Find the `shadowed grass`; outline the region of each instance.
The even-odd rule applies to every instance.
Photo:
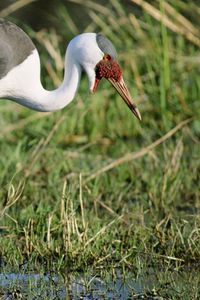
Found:
[[[60,112],[45,114],[33,112],[8,101],[0,101],[1,126],[0,145],[0,194],[1,198],[0,211],[1,222],[0,229],[1,256],[9,262],[23,262],[27,256],[31,262],[46,262],[48,268],[63,269],[66,265],[70,269],[82,270],[88,266],[98,268],[104,266],[117,267],[122,266],[139,268],[143,261],[152,262],[157,261],[178,267],[183,264],[195,261],[199,262],[200,255],[199,180],[200,161],[199,156],[200,115],[199,104],[200,79],[199,74],[199,27],[192,16],[200,14],[194,3],[186,5],[184,1],[155,1],[155,5],[142,1],[132,1],[127,8],[119,1],[110,1],[104,6],[99,2],[73,0],[80,10],[83,5],[89,21],[84,31],[101,31],[111,39],[118,50],[118,59],[124,71],[124,76],[142,114],[142,123],[135,119],[107,82],[102,81],[96,94],[92,96],[88,94],[86,77],[82,80],[79,92],[72,104]],[[62,20],[66,17],[62,30],[69,35],[60,37],[52,30],[35,33],[29,28],[30,34],[37,44],[41,54],[43,82],[50,89],[62,80],[62,53],[67,40],[74,34],[79,32],[79,25],[74,17],[69,15],[63,5],[58,8],[58,12],[62,9]]]

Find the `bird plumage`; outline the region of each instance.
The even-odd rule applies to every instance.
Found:
[[[67,47],[65,57],[65,65],[64,78],[62,83],[57,89],[50,91],[43,88],[40,78],[40,61],[38,52],[33,43],[26,33],[13,23],[0,19],[0,98],[7,98],[29,108],[39,111],[53,111],[62,108],[70,103],[74,98],[79,86],[82,71],[85,71],[88,77],[90,91],[95,91],[99,81],[102,77],[114,77],[110,81],[117,90],[115,82],[117,80],[119,85],[125,85],[122,79],[122,75],[118,76],[113,76],[115,68],[121,70],[116,61],[116,50],[110,41],[103,36],[95,33],[84,33],[77,36],[71,40]],[[132,106],[132,110],[137,117],[140,118],[139,112],[133,103],[128,93],[128,100]],[[101,74],[107,74],[106,76],[102,75],[99,79],[96,71],[103,66]],[[125,90],[122,89],[121,97],[127,102],[123,94]],[[110,72],[111,66],[113,66],[112,72]]]
[[[35,47],[32,41],[26,33],[14,24],[10,22],[3,19],[0,19],[0,79],[4,77],[10,70],[24,61],[26,57],[28,57],[35,48]]]

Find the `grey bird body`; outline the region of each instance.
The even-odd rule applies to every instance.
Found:
[[[10,22],[3,19],[0,19],[0,79],[1,79],[8,74],[8,72],[16,66],[22,63],[32,52],[35,48],[35,47],[32,41],[24,31],[14,24]]]

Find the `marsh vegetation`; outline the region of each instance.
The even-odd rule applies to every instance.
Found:
[[[95,270],[96,274],[105,268],[110,273],[119,268],[124,272],[132,271],[136,276],[143,268],[156,267],[158,271],[181,270],[188,267],[198,270],[200,259],[200,181],[200,73],[200,9],[197,1],[170,0],[166,1],[118,1],[110,0],[104,5],[101,1],[77,0],[66,1],[68,5],[73,2],[75,13],[70,15],[63,0],[59,4],[53,13],[53,17],[58,19],[59,30],[53,26],[35,31],[26,23],[16,18],[14,12],[3,10],[4,16],[20,25],[32,38],[40,53],[42,68],[42,82],[50,90],[61,83],[63,71],[63,60],[66,44],[72,37],[82,31],[101,32],[113,41],[118,51],[118,59],[122,67],[129,88],[142,114],[142,122],[136,120],[118,96],[106,81],[102,81],[95,95],[89,95],[87,80],[84,76],[76,99],[66,108],[55,113],[36,113],[9,101],[0,100],[0,253],[2,270],[8,265],[20,266],[26,262],[38,271],[41,265],[48,272],[84,272],[89,269]],[[188,294],[175,293],[170,299],[200,299],[198,281],[188,280],[188,292],[193,292],[193,298],[188,298]],[[85,17],[80,26],[77,14],[83,8]],[[167,275],[165,283],[169,282]],[[34,13],[34,2],[32,8]]]

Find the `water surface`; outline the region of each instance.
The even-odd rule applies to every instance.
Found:
[[[28,299],[33,300],[46,299],[51,300],[55,299],[59,300],[66,299],[89,300],[114,299],[118,300],[139,299],[157,300],[166,299],[200,299],[200,272],[193,269],[178,270],[161,270],[157,271],[151,268],[147,271],[136,275],[134,272],[128,272],[124,274],[119,270],[116,271],[114,276],[108,274],[103,277],[96,275],[81,274],[77,275],[66,274],[38,274],[31,272],[17,273],[9,272],[0,274],[0,300]]]

